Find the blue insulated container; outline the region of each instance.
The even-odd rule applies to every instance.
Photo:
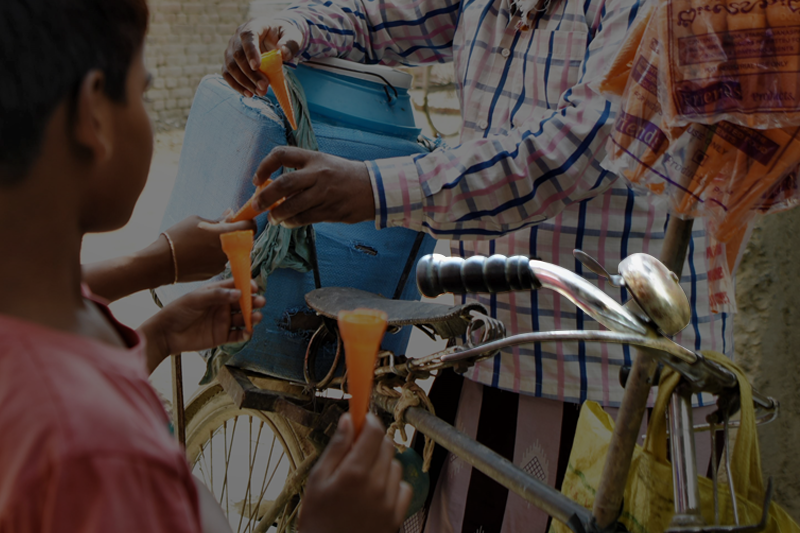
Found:
[[[216,220],[226,209],[240,207],[255,191],[251,180],[259,163],[274,147],[286,144],[286,134],[277,104],[268,99],[246,98],[233,91],[220,76],[207,76],[199,85],[188,119],[177,179],[161,226],[163,230],[193,214]],[[355,160],[369,160],[424,153],[428,150],[416,140],[420,130],[415,128],[408,92],[411,76],[389,68],[354,64],[341,60],[324,60],[297,67],[296,73],[305,91],[320,151]],[[356,224],[318,224],[314,225],[321,283],[323,287],[353,287],[392,298],[418,234],[403,228],[376,229],[373,221]],[[262,310],[263,320],[256,326],[250,343],[231,358],[229,364],[295,382],[304,382],[303,361],[312,331],[297,326],[297,317],[309,313],[303,296],[315,288],[313,274],[278,268],[267,280],[266,305]],[[334,361],[335,343],[329,341],[318,350],[314,370],[318,380],[327,374]],[[155,293],[164,304],[198,287],[201,282],[161,287]],[[410,327],[385,336],[383,348],[404,354],[410,334]],[[414,300],[421,298],[411,275],[402,290],[401,299]],[[433,251],[435,240],[426,234],[414,259]],[[257,218],[259,234],[266,226],[266,214]],[[342,376],[344,368],[343,358],[334,373]]]

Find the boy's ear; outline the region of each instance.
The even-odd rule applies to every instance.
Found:
[[[91,70],[83,79],[79,88],[75,103],[74,119],[72,125],[72,132],[74,139],[83,150],[88,151],[95,163],[102,163],[110,160],[113,150],[113,136],[112,103],[105,91],[106,78],[103,72],[99,70]]]

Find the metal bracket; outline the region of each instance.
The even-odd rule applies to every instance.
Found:
[[[310,410],[303,407],[297,403],[309,404],[310,400],[302,394],[302,387],[297,386],[277,380],[258,380],[267,382],[268,387],[274,381],[276,386],[284,385],[281,390],[270,390],[257,386],[250,378],[257,379],[257,377],[246,371],[235,367],[223,366],[218,373],[217,380],[238,407],[245,409],[251,409],[276,413],[302,426],[309,428],[318,428],[320,423],[320,417],[325,415],[324,411],[321,415],[314,411],[313,402]],[[329,402],[339,403],[337,400],[328,399]],[[282,390],[288,386],[294,390]],[[294,396],[294,401],[290,400],[290,396]]]

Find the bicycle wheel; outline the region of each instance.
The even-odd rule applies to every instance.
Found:
[[[271,507],[273,501],[282,489],[286,478],[306,456],[303,444],[307,432],[278,414],[238,408],[219,384],[212,384],[196,395],[186,408],[186,453],[192,472],[203,481],[220,504],[235,532],[250,532]],[[282,532],[295,530],[299,498],[295,497],[287,506],[270,530]]]

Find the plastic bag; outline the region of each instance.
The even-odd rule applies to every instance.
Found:
[[[709,222],[706,218],[706,267],[709,292],[709,308],[714,313],[737,313],[735,294],[735,282],[732,274],[741,258],[753,227],[752,223],[740,228],[739,232],[727,243],[718,242],[713,236],[713,230],[708,228]]]
[[[665,67],[661,72],[663,85],[670,96],[662,101],[667,122],[675,127],[693,122],[713,124],[724,120],[741,126],[760,129],[782,128],[800,125],[800,91],[798,65],[800,57],[800,14],[796,1],[758,0],[738,0],[734,3],[723,0],[667,0],[665,17],[659,19],[661,40],[664,44],[662,57]]]
[[[624,505],[620,521],[633,533],[660,533],[666,530],[674,513],[671,464],[667,461],[666,422],[665,412],[672,392],[679,381],[679,375],[667,370],[662,376],[644,447],[635,448],[624,496]],[[764,491],[751,388],[741,370],[723,355],[713,352],[704,352],[705,356],[735,373],[738,377],[741,397],[741,425],[730,457],[740,524],[754,524],[760,522]],[[576,431],[576,436],[562,487],[562,493],[587,508],[591,509],[600,480],[614,427],[611,417],[595,402],[584,402]],[[772,503],[769,510],[769,519],[765,531],[771,533],[799,533],[800,528],[779,505]],[[698,478],[702,516],[709,525],[714,523],[714,499],[712,481],[704,477]],[[721,523],[733,525],[734,521],[730,494],[722,483],[719,493]],[[554,520],[550,532],[565,533],[569,531],[566,526]]]
[[[636,31],[625,44],[599,89],[606,93],[619,91],[619,79],[627,79],[621,98],[621,108],[618,113],[608,141],[608,168],[634,184],[656,185],[654,192],[662,193],[665,185],[656,183],[646,175],[671,144],[668,135],[681,134],[662,130],[663,119],[658,90],[659,48],[656,20],[663,8],[659,7],[653,17],[649,10],[635,27],[640,28],[643,23],[647,23],[640,37]],[[634,46],[636,51],[632,59],[627,58]]]
[[[673,94],[663,83],[663,71],[673,68],[663,46],[669,11],[685,0],[663,0],[638,18],[599,88],[607,97],[619,101],[621,107],[609,137],[604,167],[627,179],[638,191],[663,196],[673,213],[683,218],[708,217],[713,237],[721,242],[727,242],[736,237],[758,214],[793,207],[798,201],[796,169],[800,163],[800,127],[759,130],[724,121],[708,124],[689,123],[671,127],[665,110]],[[622,80],[627,81],[621,94]]]

